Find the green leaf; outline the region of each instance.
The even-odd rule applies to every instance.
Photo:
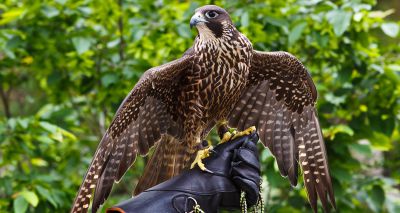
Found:
[[[250,20],[249,15],[249,13],[248,12],[244,12],[241,17],[241,23],[242,27],[248,27],[249,25]]]
[[[400,64],[390,64],[386,67],[389,69],[396,72],[400,72]]]
[[[15,20],[21,16],[24,13],[25,9],[23,8],[14,8],[2,14],[0,14],[0,25],[3,25]]]
[[[113,73],[108,73],[110,74],[105,74],[107,75],[102,76],[101,81],[104,86],[107,87],[114,83],[116,83],[118,80],[118,76]]]
[[[57,207],[58,206],[56,202],[52,196],[49,190],[45,188],[40,186],[36,186],[36,188],[41,196],[43,196],[48,201],[55,207]]]
[[[191,37],[191,33],[189,32],[191,32],[189,26],[186,24],[179,24],[177,30],[178,30],[178,34],[184,38],[189,38]]]
[[[283,18],[281,18],[266,16],[265,19],[267,22],[273,25],[278,27],[282,27],[284,28],[288,26],[288,24],[287,20],[282,17]]]
[[[261,158],[262,161],[264,161],[268,158],[272,157],[273,156],[269,150],[270,149],[264,149],[266,148],[262,149]]]
[[[275,159],[271,159],[265,166],[266,166],[264,171],[267,178],[269,184],[273,187],[279,187],[283,186],[287,184],[286,180],[280,175],[278,170],[275,168],[274,168],[277,164],[276,165]]]
[[[351,149],[363,155],[371,157],[372,155],[372,153],[371,146],[367,144],[362,144],[354,143],[349,145],[350,149]]]
[[[394,14],[396,12],[394,8],[384,11],[373,11],[368,14],[369,17],[374,18],[378,18],[382,19],[385,18],[390,15]]]
[[[395,37],[398,35],[399,31],[399,24],[393,22],[389,22],[387,23],[383,23],[381,26],[382,31],[387,35],[394,38]]]
[[[303,22],[298,24],[290,31],[288,41],[289,39],[289,46],[292,46],[300,37],[302,33],[307,25],[307,23],[305,22]]]
[[[343,103],[345,103],[346,97],[344,96],[336,96],[332,93],[327,93],[324,97],[327,101],[333,104],[338,106],[339,105]]]
[[[50,123],[49,123],[45,121],[40,121],[39,124],[41,127],[51,133],[53,133],[57,132],[57,131],[59,127]]]
[[[29,125],[29,121],[31,120],[28,119],[18,119],[17,121],[20,126],[24,129],[27,129]]]
[[[28,207],[28,203],[22,196],[18,196],[14,201],[13,204],[14,212],[17,213],[25,213]]]
[[[342,168],[338,167],[334,167],[330,170],[332,170],[331,175],[337,179],[343,181],[351,182],[353,178],[352,174],[350,174],[349,170]]]
[[[376,132],[373,132],[372,137],[369,138],[369,140],[371,143],[371,144],[375,149],[383,151],[387,151],[391,149],[392,148],[392,144],[390,140],[385,134],[378,132],[374,131]]]
[[[42,12],[47,18],[51,18],[59,15],[60,12],[59,11],[57,8],[50,6],[45,6],[42,8]]]
[[[49,144],[53,144],[54,142],[52,139],[47,136],[39,136],[35,138],[37,139],[37,140],[43,143]]]
[[[118,38],[114,40],[107,43],[107,47],[109,48],[113,48],[117,46],[120,42],[120,39]]]
[[[93,11],[93,9],[89,7],[79,7],[79,11],[80,11],[85,15],[91,15]]]
[[[133,36],[135,41],[140,40],[141,40],[144,35],[145,35],[146,31],[144,29],[140,28],[138,29],[137,30],[133,32]]]
[[[61,128],[59,128],[60,131],[62,135],[72,140],[72,141],[76,141],[77,139],[77,137],[75,135],[68,131]]]
[[[355,4],[351,4],[352,10],[355,12],[359,12],[363,10],[367,10],[367,11],[371,10],[372,6],[368,4],[361,4],[357,3]]]
[[[337,125],[329,127],[329,129],[325,130],[324,131],[324,135],[328,136],[332,141],[335,138],[336,134],[341,133],[343,133],[352,136],[354,135],[354,131],[348,126],[346,125],[341,124]]]
[[[371,203],[376,212],[381,212],[382,206],[385,200],[385,194],[382,188],[383,187],[377,186],[379,185],[374,185],[372,189],[370,190],[369,194],[372,201],[372,203]]]
[[[54,1],[60,4],[63,5],[68,1],[66,0],[56,0]]]
[[[73,39],[72,37],[72,42],[78,54],[80,55],[89,50],[90,47],[93,41],[92,39],[84,37],[74,37]]]
[[[20,196],[21,196],[33,206],[35,207],[37,206],[39,202],[39,198],[38,197],[34,192],[30,191],[22,191],[21,193],[20,191]]]
[[[340,36],[346,31],[349,26],[351,22],[352,14],[352,12],[338,9],[339,10],[334,10],[328,13],[327,16],[328,22],[332,25],[334,29],[334,33],[338,36]]]
[[[48,165],[47,161],[43,160],[45,159],[39,158],[32,158],[31,161],[32,165],[36,166],[43,167]]]

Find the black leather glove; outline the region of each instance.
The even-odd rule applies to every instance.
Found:
[[[248,206],[254,205],[257,201],[259,197],[260,169],[256,144],[259,138],[257,134],[253,133],[219,145],[213,149],[211,156],[203,160],[205,165],[212,173],[201,171],[198,167],[188,170],[177,176],[167,181],[153,187],[143,192],[137,196],[131,199],[121,203],[107,210],[107,212],[172,212],[191,212],[196,208],[206,212],[219,212],[220,208],[229,209],[240,209],[240,196],[241,190],[246,191],[246,198]]]
[[[260,166],[258,152],[256,144],[259,138],[257,134],[254,134],[253,138],[244,141],[242,146],[234,150],[234,153],[232,161],[231,174],[231,179],[239,189],[243,190],[246,194],[246,200],[249,207],[254,205],[257,203],[259,196],[261,178],[260,175]]]

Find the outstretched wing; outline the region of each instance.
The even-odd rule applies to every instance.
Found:
[[[305,184],[308,194],[309,200],[314,211],[317,209],[317,198],[319,197],[325,210],[328,205],[328,195],[331,203],[335,208],[335,203],[330,175],[328,169],[327,157],[316,110],[314,106],[317,98],[317,92],[314,84],[308,72],[298,59],[286,52],[263,52],[253,51],[253,58],[247,82],[247,86],[233,110],[229,119],[229,124],[241,130],[251,126],[256,126],[259,132],[262,143],[269,148],[276,159],[281,174],[288,177],[292,185],[297,185],[298,171],[298,162],[302,166]]]
[[[185,74],[185,71],[191,68],[191,64],[192,55],[186,54],[181,58],[161,66],[153,68],[145,72],[139,81],[122,103],[117,112],[110,126],[101,141],[99,145],[74,202],[71,212],[87,212],[92,194],[93,189],[95,189],[92,211],[95,212],[99,206],[103,203],[110,193],[113,183],[119,181],[126,171],[134,162],[137,154],[145,155],[154,144],[159,141],[162,135],[167,134],[177,138],[180,136],[182,123],[177,113],[177,99],[179,92],[179,81],[181,76]]]

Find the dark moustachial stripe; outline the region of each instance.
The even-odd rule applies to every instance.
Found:
[[[206,25],[213,33],[214,34],[216,38],[220,38],[223,34],[223,25],[219,22],[211,21],[213,22],[207,22]]]

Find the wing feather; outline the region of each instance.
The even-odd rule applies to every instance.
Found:
[[[243,125],[247,125],[248,124],[251,126],[256,125],[256,122],[258,122],[257,117],[253,115],[257,115],[258,113],[256,106],[257,101],[259,101],[260,97],[259,97],[263,90],[263,86],[261,83],[257,88],[251,99],[251,102],[246,106],[248,109],[245,113],[249,112],[248,113],[247,116],[245,116],[243,120],[244,120]],[[245,128],[247,126],[242,126],[242,128]]]
[[[242,113],[245,111],[247,103],[251,98],[253,93],[256,88],[255,86],[251,87],[246,91],[246,92],[241,95],[241,97],[236,106],[234,109],[234,111],[236,112],[232,113],[230,120],[231,125],[235,126],[239,126],[240,118],[242,117]]]
[[[317,97],[317,92],[311,77],[305,67],[293,56],[285,52],[262,52],[254,51],[250,72],[247,78],[247,86],[238,102],[234,107],[228,120],[230,125],[240,130],[255,125],[260,133],[260,138],[263,144],[269,148],[276,159],[281,174],[289,179],[293,186],[297,185],[298,173],[298,163],[302,167],[305,184],[312,209],[316,211],[318,197],[324,209],[328,209],[328,201],[335,208],[335,200],[328,168],[326,151],[316,113],[315,104]]]
[[[192,55],[186,54],[181,58],[161,66],[153,68],[145,72],[139,81],[122,103],[117,112],[113,121],[100,142],[93,159],[86,174],[83,182],[75,199],[71,212],[87,212],[92,194],[95,188],[92,211],[96,211],[99,206],[105,201],[110,193],[113,183],[119,181],[128,168],[134,163],[137,154],[145,155],[154,144],[159,141],[162,135],[171,133],[174,137],[179,138],[182,124],[178,115],[176,115],[177,100],[177,95],[179,91],[179,78],[184,75],[186,70],[191,68]]]

